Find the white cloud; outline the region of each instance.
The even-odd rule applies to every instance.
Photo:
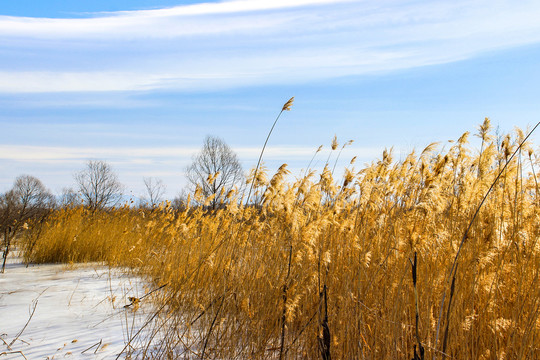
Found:
[[[165,37],[222,32],[226,31],[245,30],[261,27],[273,26],[282,22],[279,16],[267,16],[257,17],[257,21],[239,21],[231,15],[260,13],[266,11],[277,11],[317,5],[328,5],[352,2],[354,0],[238,0],[213,3],[206,3],[187,5],[155,10],[125,11],[113,13],[106,13],[96,17],[77,19],[36,18],[4,16],[0,16],[0,35],[25,36],[40,38],[62,38],[95,37],[119,38],[136,36],[149,37]]]
[[[181,147],[143,148],[99,147],[95,148],[73,147],[43,146],[9,145],[0,145],[0,159],[4,160],[27,161],[36,161],[34,162],[47,161],[82,160],[91,159],[113,159],[124,158],[126,161],[130,159],[165,158],[176,157],[188,157],[192,154],[198,151],[199,148]]]
[[[540,42],[540,3],[535,1],[523,2],[475,0],[410,2],[384,1],[375,2],[344,0],[236,0],[174,7],[165,9],[109,13],[83,19],[49,19],[0,16],[0,50],[5,49],[5,55],[0,62],[0,93],[84,92],[173,90],[192,91],[271,84],[288,84],[343,76],[368,74],[456,61],[497,50]]]
[[[199,151],[201,147],[98,147],[94,148],[74,147],[15,145],[0,145],[0,160],[12,161],[43,162],[47,163],[59,161],[83,161],[89,159],[100,159],[126,163],[148,164],[154,159],[167,162],[174,159],[186,162],[191,161],[191,156]],[[308,160],[315,154],[316,148],[296,146],[270,146],[265,149],[264,160],[277,160],[285,162],[289,160]],[[382,153],[383,148],[356,148],[348,147],[342,153],[343,158],[360,155],[364,158],[375,158]],[[251,162],[258,159],[261,149],[257,147],[234,147],[233,149],[241,159]]]
[[[236,0],[232,1],[226,1],[215,3],[206,3],[183,6],[179,6],[166,9],[139,11],[132,11],[120,12],[124,14],[144,14],[158,17],[162,16],[181,15],[207,15],[212,14],[235,13],[270,10],[299,7],[304,6],[342,3],[355,1],[353,0]]]

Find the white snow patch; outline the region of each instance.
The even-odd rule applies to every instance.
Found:
[[[78,266],[74,269],[68,269],[65,265],[49,264],[26,267],[19,259],[12,259],[7,267],[4,274],[0,274],[0,355],[0,359],[70,359],[114,359],[124,348],[128,341],[142,326],[151,310],[151,306],[143,306],[135,311],[131,308],[123,308],[130,303],[128,297],[142,297],[145,293],[144,281],[97,264]],[[135,341],[131,344],[135,347],[144,343]],[[28,323],[29,317],[35,305],[35,312]],[[27,326],[17,339],[17,335],[28,322]]]

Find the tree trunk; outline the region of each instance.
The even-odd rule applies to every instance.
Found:
[[[1,273],[4,273],[6,262],[9,251],[10,245],[10,241],[9,234],[10,230],[8,226],[7,228],[6,226],[4,236],[5,249],[3,253],[3,262],[2,266]]]

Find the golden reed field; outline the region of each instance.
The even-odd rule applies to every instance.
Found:
[[[44,222],[32,225],[21,240],[26,261],[35,263],[56,262],[72,263],[96,261],[122,268],[148,280],[155,291],[154,338],[147,338],[147,348],[137,354],[137,358],[239,359],[540,359],[540,194],[537,181],[538,157],[520,129],[511,134],[494,136],[487,118],[476,133],[482,146],[468,146],[468,133],[444,147],[433,144],[398,161],[386,150],[380,159],[358,170],[352,161],[343,174],[332,173],[340,148],[335,140],[325,170],[292,176],[284,165],[273,175],[254,170],[248,180],[253,187],[249,206],[244,206],[247,191],[227,194],[227,200],[216,210],[209,210],[198,191],[190,196],[190,206],[176,210],[166,203],[155,209],[139,209],[132,206],[93,212],[79,205],[57,210]]]

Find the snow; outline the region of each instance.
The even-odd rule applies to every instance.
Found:
[[[66,358],[79,359],[114,359],[124,348],[129,340],[143,325],[152,307],[143,299],[141,308],[136,309],[132,307],[124,308],[131,301],[127,297],[142,297],[147,291],[142,280],[126,275],[119,271],[96,264],[78,266],[71,269],[63,265],[52,264],[24,266],[18,258],[10,258],[4,274],[0,274],[0,359],[62,359]],[[17,339],[17,335],[29,322],[27,326]],[[131,344],[137,346],[143,343],[135,341]],[[35,305],[35,313],[31,315]]]

